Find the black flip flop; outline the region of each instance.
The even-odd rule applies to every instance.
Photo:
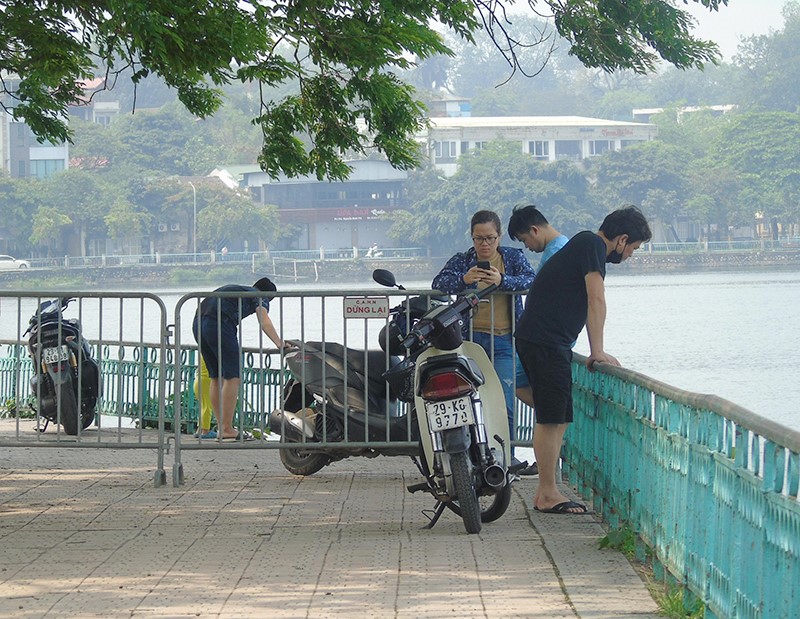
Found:
[[[584,515],[594,513],[588,511],[586,505],[572,501],[566,501],[547,509],[541,509],[535,506],[534,505],[534,510],[543,513],[563,514],[570,515]],[[574,511],[568,511],[571,509],[578,509],[583,510],[578,512]]]

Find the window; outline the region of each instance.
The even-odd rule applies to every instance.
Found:
[[[435,159],[438,161],[453,161],[456,157],[456,147],[457,143],[453,141],[440,142],[436,141],[435,144]]]
[[[557,140],[555,143],[555,153],[556,159],[569,159],[578,160],[582,158],[581,143],[579,140]]]
[[[613,141],[607,140],[589,140],[589,156],[596,156],[613,149]]]
[[[57,159],[53,160],[30,160],[30,176],[42,179],[64,170],[64,159]]]
[[[536,159],[541,159],[545,160],[549,159],[549,141],[530,141],[528,144],[529,153]]]
[[[460,144],[460,153],[463,154],[467,153],[469,149],[469,142],[463,141]]]

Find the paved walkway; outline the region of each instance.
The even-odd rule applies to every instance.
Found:
[[[416,618],[653,618],[656,607],[640,578],[621,553],[597,548],[604,531],[593,516],[545,515],[531,510],[535,479],[518,481],[509,510],[501,520],[484,526],[480,535],[466,535],[461,520],[448,511],[431,531],[421,510],[433,507],[430,496],[406,493],[405,486],[420,480],[409,458],[350,458],[307,478],[292,477],[282,467],[276,450],[205,450],[183,452],[185,485],[154,487],[155,451],[146,450],[78,449],[35,447],[5,448],[0,445],[0,617],[266,617],[278,619],[343,617]]]

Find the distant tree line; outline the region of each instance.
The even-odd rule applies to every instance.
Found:
[[[789,225],[798,221],[798,113],[800,65],[793,59],[800,46],[800,5],[793,0],[785,5],[783,29],[744,40],[732,62],[713,64],[713,55],[668,60],[674,66],[651,73],[631,55],[628,64],[576,55],[575,41],[558,36],[551,23],[526,15],[512,18],[506,34],[515,41],[536,33],[540,44],[515,47],[513,62],[497,52],[494,39],[479,29],[444,39],[448,51],[426,47],[413,64],[395,64],[391,73],[429,104],[445,93],[471,98],[473,115],[580,115],[629,120],[634,107],[664,107],[658,141],[593,158],[581,166],[537,163],[498,142],[463,159],[457,176],[444,180],[432,169],[415,169],[407,186],[413,205],[410,215],[399,214],[393,226],[394,237],[403,245],[430,244],[443,237],[462,244],[469,214],[480,208],[493,208],[505,216],[515,204],[537,203],[564,233],[596,226],[603,212],[629,201],[665,222],[686,214],[708,231],[752,223],[755,212]],[[108,127],[74,120],[73,169],[41,181],[0,176],[0,216],[20,255],[61,255],[77,244],[76,253],[86,253],[94,239],[140,238],[145,252],[164,221],[173,217],[181,224],[174,246],[190,247],[193,211],[198,213],[198,250],[212,249],[227,238],[250,239],[252,248],[294,233],[293,229],[280,229],[274,207],[264,207],[217,184],[197,186],[196,203],[190,186],[176,177],[206,175],[212,168],[254,163],[264,156],[264,129],[253,124],[266,102],[296,96],[300,82],[291,79],[261,83],[231,80],[219,85],[220,109],[203,119],[187,111],[156,71],[136,73],[136,85],[121,77],[112,91],[98,93],[96,99],[120,100],[126,113]],[[679,106],[736,103],[738,112],[716,118],[701,114],[677,116]],[[368,152],[352,149],[344,157],[369,156]]]

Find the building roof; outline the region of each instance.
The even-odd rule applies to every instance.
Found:
[[[351,169],[351,173],[344,182],[375,181],[393,181],[406,179],[408,175],[407,171],[394,168],[386,159],[354,159],[344,161]],[[256,165],[253,170],[243,173],[242,177],[245,185],[258,184],[294,184],[323,183],[336,182],[325,180],[321,181],[313,174],[296,177],[288,177],[281,173],[277,179],[271,178]]]
[[[236,165],[222,166],[211,171],[207,176],[219,178],[226,186],[233,189],[240,187],[246,175],[263,171],[258,164],[243,164],[241,165]]]
[[[642,127],[642,122],[621,121],[575,116],[528,116],[506,117],[483,117],[469,116],[467,117],[437,117],[429,119],[432,127],[441,129],[454,128],[464,128],[519,127],[568,127],[581,126],[588,127],[631,126]]]

